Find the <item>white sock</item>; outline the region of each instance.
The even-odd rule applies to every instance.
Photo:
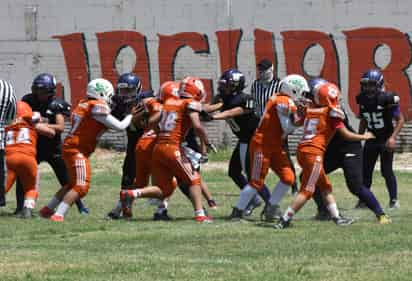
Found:
[[[59,205],[60,201],[61,200],[57,199],[58,198],[54,196],[47,205],[47,207],[51,209],[52,210],[53,210]]]
[[[279,205],[280,202],[285,195],[291,187],[280,181],[276,184],[276,185],[271,195],[271,197],[269,201],[271,205]]]
[[[120,213],[122,209],[122,204],[120,200],[119,199],[115,207],[116,208],[113,208],[111,212],[115,214],[120,215]]]
[[[285,212],[283,216],[283,219],[286,221],[288,221],[292,219],[295,213],[294,209],[293,208],[289,206]]]
[[[199,209],[201,210],[196,210],[195,213],[196,218],[198,216],[205,216],[205,213],[203,209]]]
[[[257,193],[257,190],[249,185],[248,183],[241,191],[240,194],[239,199],[237,203],[236,208],[240,210],[245,210],[247,206],[249,203]]]
[[[57,208],[56,212],[54,213],[57,215],[64,217],[68,210],[69,210],[70,206],[70,205],[64,202],[61,202]]]
[[[339,211],[337,207],[337,204],[336,203],[332,203],[327,206],[327,207],[333,219],[334,218],[339,218],[340,216]]]
[[[35,205],[35,200],[33,199],[25,199],[24,202],[24,207],[28,208],[29,209],[34,209]]]

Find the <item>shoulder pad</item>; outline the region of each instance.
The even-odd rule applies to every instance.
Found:
[[[71,109],[71,105],[65,101],[63,100],[55,99],[49,103],[48,108],[50,110],[55,114],[61,114],[69,116],[70,114]]]
[[[187,103],[187,108],[190,110],[198,112],[201,112],[202,108],[201,103],[193,100]]]
[[[95,104],[91,104],[91,113],[94,115],[106,115],[110,114],[110,109],[108,105],[104,103],[93,103]]]
[[[331,109],[330,107],[329,115],[330,117],[337,118],[343,120],[345,119],[345,115],[343,111],[342,110],[338,108],[332,107]]]
[[[400,100],[399,96],[395,93],[391,92],[383,92],[379,97],[379,104],[383,106],[395,106],[399,104]]]

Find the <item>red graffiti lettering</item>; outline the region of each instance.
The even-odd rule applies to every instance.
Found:
[[[51,37],[54,38],[59,39],[63,50],[67,70],[70,84],[71,96],[70,102],[71,100],[72,105],[76,105],[78,101],[86,96],[86,90],[89,79],[89,70],[88,61],[87,50],[84,45],[84,37],[83,33],[72,33],[74,34],[60,35]]]
[[[376,68],[374,57],[376,48],[381,44],[385,44],[389,46],[391,50],[391,61],[383,70],[387,90],[396,92],[401,98],[401,110],[409,120],[412,118],[411,101],[410,93],[411,89],[408,77],[405,70],[409,65],[411,61],[411,47],[407,36],[398,30],[390,28],[363,28],[355,30],[343,31],[347,38],[348,57],[349,67],[349,89],[348,93],[349,103],[353,111],[357,113],[358,109],[355,98],[360,89],[359,81],[362,73],[371,68]]]
[[[254,34],[255,40],[254,44],[255,52],[255,62],[258,63],[263,59],[265,58],[271,60],[273,64],[274,68],[274,72],[276,75],[277,71],[277,59],[276,52],[273,39],[273,33],[271,32],[260,29],[255,29]],[[256,68],[256,74],[258,74],[258,70]]]
[[[221,73],[231,68],[238,68],[237,59],[238,49],[240,41],[242,34],[242,30],[238,29],[237,30],[219,31],[216,32],[217,42],[219,51],[220,63],[220,67]]]
[[[208,40],[206,35],[194,32],[185,32],[172,35],[164,35],[158,34],[159,40],[158,56],[159,58],[159,73],[160,83],[168,81],[175,80],[174,69],[174,63],[178,52],[182,47],[188,46],[193,49],[195,53],[209,53],[209,47]],[[207,101],[209,101],[212,95],[212,79],[202,79],[205,86],[205,89],[208,94]]]
[[[97,38],[101,64],[102,76],[112,82],[115,87],[119,74],[115,67],[115,61],[121,49],[128,46],[133,49],[136,55],[136,63],[132,72],[139,76],[141,80],[143,89],[151,89],[150,73],[148,53],[146,45],[146,40],[145,36],[138,32],[132,31],[112,31],[110,32],[96,33]]]
[[[288,74],[294,73],[303,75],[307,78],[311,78],[305,72],[303,68],[303,61],[306,51],[315,44],[319,44],[323,48],[325,55],[324,63],[320,72],[320,76],[338,85],[339,85],[339,77],[338,70],[337,55],[334,43],[331,37],[326,33],[315,31],[286,31],[281,33],[284,39],[283,43],[284,47],[286,67],[286,70]]]

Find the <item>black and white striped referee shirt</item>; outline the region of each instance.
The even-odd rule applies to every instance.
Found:
[[[274,79],[269,83],[265,83],[258,79],[252,83],[251,90],[251,94],[255,101],[256,114],[261,118],[264,112],[266,104],[269,99],[272,95],[273,93],[277,93],[279,91],[280,81],[279,79]]]
[[[16,99],[13,86],[8,82],[4,80],[0,80],[0,149],[3,150],[5,143],[5,126],[12,122],[15,118],[16,112]]]

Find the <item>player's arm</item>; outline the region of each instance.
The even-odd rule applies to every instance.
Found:
[[[223,106],[223,102],[216,102],[218,103],[208,104],[203,104],[202,107],[202,111],[204,111],[208,113],[210,113],[220,110]]]
[[[394,130],[392,134],[388,139],[386,143],[386,147],[391,150],[394,150],[396,146],[396,138],[404,125],[405,121],[403,114],[400,112],[400,108],[401,107],[397,106],[393,109],[393,118],[395,125],[395,126]]]
[[[345,140],[350,141],[361,141],[375,138],[375,137],[371,132],[367,132],[362,134],[357,134],[352,132],[346,128],[342,121],[342,126],[337,128],[337,131]]]
[[[50,138],[54,137],[56,133],[54,129],[50,128],[48,124],[44,123],[38,123],[34,125],[36,132],[40,135],[45,136]]]
[[[56,124],[47,124],[47,125],[49,128],[54,130],[58,134],[63,132],[64,130],[64,118],[63,114],[59,113],[55,115]]]
[[[246,113],[249,111],[244,108],[240,106],[238,106],[231,109],[220,112],[213,115],[212,114],[212,119],[215,120],[224,120],[230,118],[232,118]]]
[[[115,130],[123,130],[127,128],[130,124],[132,119],[132,114],[129,114],[121,121],[116,118],[112,115],[110,114],[110,110],[107,105],[99,104],[94,106],[92,110],[92,117],[97,121],[101,123],[107,127],[107,128]]]

